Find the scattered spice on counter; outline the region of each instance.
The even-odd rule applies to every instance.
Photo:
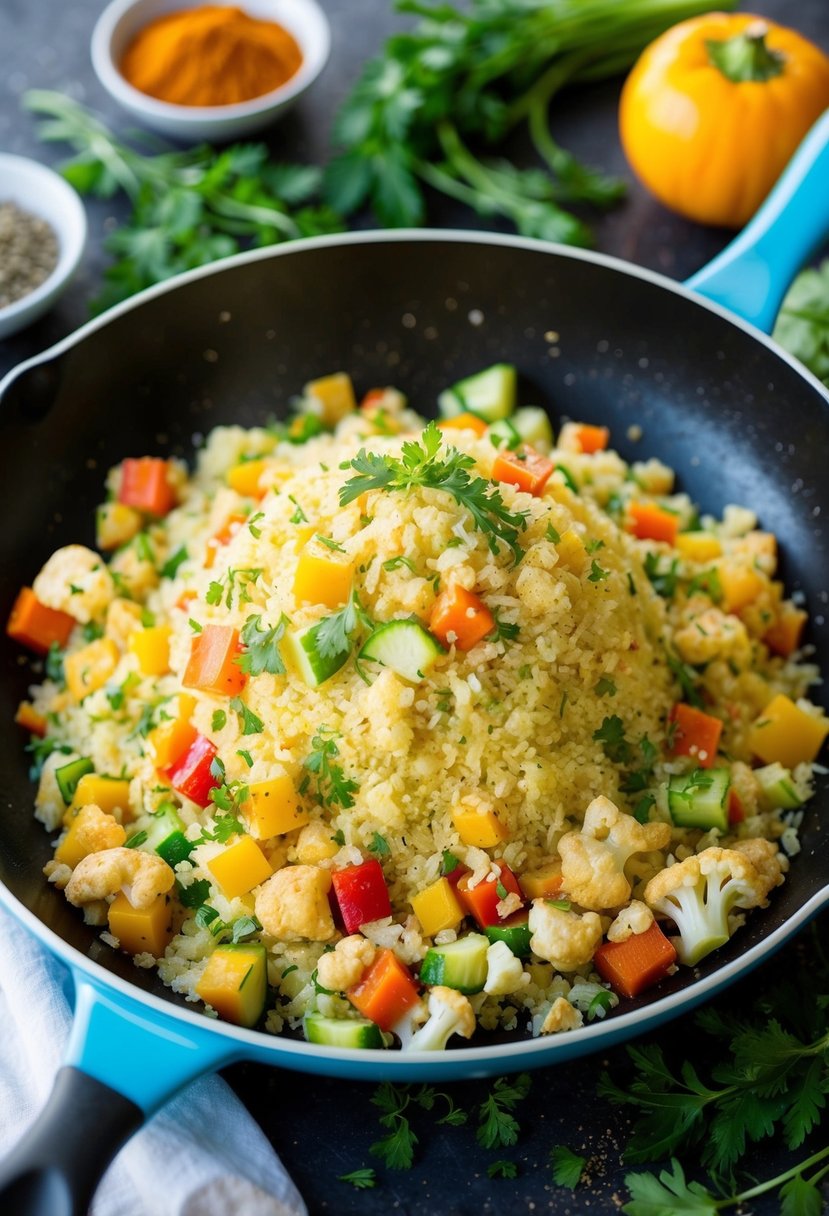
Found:
[[[302,62],[302,51],[293,36],[277,22],[252,18],[239,8],[206,5],[171,13],[152,21],[137,34],[126,51],[119,67],[127,81],[142,92],[165,102],[188,106],[218,106],[239,103],[261,96],[281,86],[296,73]]]
[[[11,202],[0,202],[0,308],[4,308],[32,292],[46,280],[55,268],[58,258],[58,243],[54,231],[46,221],[21,209]]]

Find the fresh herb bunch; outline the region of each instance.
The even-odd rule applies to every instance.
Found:
[[[581,245],[591,244],[590,230],[566,208],[571,204],[613,205],[623,194],[623,184],[584,165],[555,142],[548,127],[551,100],[566,85],[600,80],[626,71],[646,45],[673,24],[710,9],[709,0],[474,0],[463,9],[438,1],[398,0],[398,11],[419,18],[411,31],[390,38],[379,56],[370,61],[335,121],[334,141],[342,149],[325,174],[327,199],[338,212],[349,214],[368,202],[385,226],[415,226],[425,222],[427,186],[465,204],[484,218],[507,218],[523,235]],[[508,159],[481,159],[472,149],[480,144],[492,148],[524,125],[545,169],[520,170]]]
[[[784,300],[776,322],[773,336],[792,354],[799,359],[820,379],[829,387],[829,258],[818,267],[804,271],[795,279]]]
[[[124,191],[134,206],[129,221],[112,232],[104,244],[115,260],[106,273],[106,286],[92,307],[98,312],[152,284],[189,269],[226,257],[250,246],[267,246],[296,238],[343,230],[342,219],[326,204],[311,205],[321,184],[321,171],[318,167],[272,163],[264,144],[237,144],[218,152],[205,145],[188,151],[163,150],[151,154],[118,140],[102,122],[75,101],[52,91],[32,90],[23,97],[26,107],[44,118],[38,133],[42,140],[68,142],[77,155],[62,167],[63,175],[80,193],[109,198]]]

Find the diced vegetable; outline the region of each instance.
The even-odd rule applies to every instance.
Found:
[[[438,396],[439,411],[442,417],[449,418],[468,410],[490,423],[509,416],[515,411],[517,379],[515,366],[509,364],[499,363],[459,381]]]
[[[208,539],[205,552],[204,567],[209,570],[213,567],[219,549],[229,544],[245,522],[247,516],[239,511],[228,516],[221,528]]]
[[[561,864],[560,859],[555,859],[533,871],[527,872],[522,872],[520,882],[521,887],[527,899],[546,898],[555,897],[561,889],[562,881]]]
[[[171,467],[169,461],[157,458],[145,457],[143,458],[128,458],[123,461],[121,468],[121,478],[117,498],[118,502],[144,513],[158,517],[166,516],[176,503],[176,493],[170,479]]]
[[[24,701],[19,704],[15,714],[15,722],[24,729],[40,737],[44,737],[47,732],[48,723],[46,717],[42,714],[29,702]]]
[[[64,660],[64,672],[68,689],[75,700],[79,702],[105,684],[115,670],[120,657],[117,646],[111,638],[103,637],[95,640],[79,650],[67,656]]]
[[[391,905],[385,879],[381,865],[374,857],[359,864],[343,868],[332,872],[332,886],[339,910],[347,933],[355,933],[362,925],[391,915]]]
[[[303,1021],[304,1035],[308,1042],[329,1046],[352,1049],[383,1048],[384,1042],[381,1031],[376,1023],[365,1018],[336,1018],[326,1017],[317,1012],[306,1013]]]
[[[452,988],[465,994],[472,994],[482,991],[487,978],[487,952],[490,942],[485,935],[470,933],[453,942],[440,946],[433,946],[427,952],[421,965],[420,978],[422,983],[431,986],[439,985]]]
[[[718,538],[708,533],[700,531],[678,533],[674,543],[677,550],[686,560],[702,563],[714,560],[722,555],[722,547]]]
[[[46,654],[53,643],[64,649],[77,622],[68,613],[48,607],[39,601],[30,587],[23,587],[18,594],[9,617],[6,630],[8,636],[39,654]]]
[[[485,879],[470,887],[470,875],[463,877],[457,885],[458,898],[467,911],[476,921],[481,929],[486,930],[489,926],[503,923],[505,918],[501,918],[496,906],[508,895],[513,894],[524,900],[521,888],[515,875],[505,864],[500,863],[500,875],[492,881]]]
[[[357,405],[351,378],[345,373],[340,372],[316,379],[306,384],[304,388],[304,395],[309,404],[316,407],[313,412],[317,414],[326,426],[332,428],[345,417],[356,410]]]
[[[364,1017],[375,1023],[384,1031],[391,1031],[420,999],[417,985],[408,970],[390,949],[384,948],[379,951],[374,961],[355,986],[347,991],[346,996]]]
[[[560,540],[554,543],[559,556],[559,560],[563,566],[578,575],[583,572],[587,563],[587,556],[584,542],[574,529],[568,528],[561,536]]]
[[[188,709],[186,716],[181,714],[171,721],[165,722],[148,733],[147,738],[148,749],[152,756],[156,769],[165,770],[176,764],[193,745],[199,737],[195,727],[189,722],[189,715],[192,709]]]
[[[495,630],[496,624],[492,613],[480,597],[456,583],[452,583],[438,595],[433,606],[429,622],[430,630],[444,646],[455,645],[458,650],[469,651],[481,640]]]
[[[86,808],[72,808],[70,813],[74,816],[69,823],[67,831],[55,851],[54,860],[59,864],[68,865],[73,870],[84,857],[103,848],[112,848],[122,846],[126,839],[126,833],[123,827],[111,816],[102,831],[101,813],[98,808],[88,807]],[[90,833],[90,819],[94,825],[94,834]]]
[[[716,828],[723,832],[727,830],[729,819],[729,803],[730,771],[725,768],[713,768],[705,771],[698,769],[689,774],[675,775],[670,778],[668,794],[669,810],[673,821],[678,827],[697,828],[707,831]]]
[[[494,447],[501,449],[514,450],[522,445],[522,437],[510,418],[506,418],[491,424],[488,428],[489,437]]]
[[[130,782],[126,779],[110,777],[88,772],[77,781],[72,800],[73,806],[78,807],[93,804],[110,814],[117,809],[126,812],[129,808],[129,798]]]
[[[113,500],[99,506],[96,513],[96,544],[99,549],[107,551],[118,548],[133,539],[141,529],[143,522],[141,514],[132,507]]]
[[[452,811],[453,822],[463,844],[481,848],[490,848],[506,840],[509,834],[506,827],[493,811],[482,812],[468,808],[459,803]]]
[[[172,868],[189,857],[194,845],[185,837],[183,821],[172,803],[163,803],[153,815],[150,824],[146,830],[146,839],[141,847],[150,852],[156,852]]]
[[[108,908],[108,929],[119,941],[121,948],[133,955],[147,952],[158,958],[162,956],[173,935],[173,905],[168,895],[159,895],[150,907],[143,909],[134,908],[124,893],[120,892]]]
[[[456,928],[464,918],[465,913],[457,897],[454,885],[444,876],[412,897],[411,904],[425,936],[430,937],[443,930]]]
[[[217,945],[196,987],[197,995],[215,1010],[225,1020],[250,1029],[258,1022],[264,1011],[267,992],[267,958],[265,946],[257,942]]]
[[[329,548],[312,536],[305,545],[300,555],[294,581],[293,594],[297,603],[323,604],[332,609],[338,608],[349,600],[353,578],[353,563],[347,556]]]
[[[806,611],[797,607],[788,601],[784,601],[779,608],[777,617],[772,625],[766,632],[763,639],[771,651],[784,657],[788,657],[800,647],[803,632],[808,616]]]
[[[165,770],[172,787],[178,792],[204,809],[210,802],[210,791],[220,783],[212,768],[218,750],[210,740],[196,732],[194,739],[185,752]]]
[[[214,625],[205,625],[201,632],[194,636],[191,643],[191,653],[182,681],[185,687],[196,688],[219,695],[233,697],[241,692],[246,682],[246,675],[235,660],[241,652],[238,630],[230,626]]]
[[[655,921],[645,932],[632,935],[622,942],[604,942],[594,954],[593,963],[596,970],[622,996],[632,998],[664,978],[676,961],[677,952]]]
[[[716,567],[722,592],[721,606],[725,612],[735,612],[753,602],[767,585],[767,580],[751,565],[739,560],[726,558],[719,562]]]
[[[130,634],[127,643],[128,651],[136,656],[141,674],[148,676],[164,675],[169,669],[169,644],[172,631],[170,626],[162,625],[137,630]]]
[[[551,422],[545,410],[539,407],[530,406],[518,409],[512,417],[511,422],[523,442],[534,447],[540,444],[549,447],[553,445],[553,431]]]
[[[438,424],[441,430],[462,429],[472,430],[479,437],[485,434],[487,430],[487,423],[481,418],[469,412],[461,412],[449,418],[445,418]]]
[[[745,820],[745,812],[742,801],[733,786],[729,789],[728,800],[728,820],[729,826],[733,826]]]
[[[360,658],[380,662],[401,677],[414,683],[420,682],[444,651],[437,639],[415,620],[393,620],[380,626],[373,631],[360,651]]]
[[[333,652],[323,652],[319,639],[322,621],[302,629],[287,628],[280,644],[280,652],[286,665],[310,687],[317,687],[329,679],[344,666],[350,656],[351,650],[347,640],[344,649]]]
[[[265,781],[251,783],[248,787],[248,796],[240,809],[253,839],[263,840],[289,832],[308,823],[310,816],[288,775],[282,775]]]
[[[272,873],[271,866],[259,847],[251,836],[245,835],[207,862],[207,866],[227,899],[232,899],[246,894],[268,879]]]
[[[554,462],[537,452],[527,444],[523,444],[517,451],[501,451],[495,459],[492,469],[492,479],[513,486],[517,489],[535,496],[540,496],[555,467]]]
[[[649,539],[674,545],[678,534],[680,521],[677,515],[653,503],[633,501],[628,506],[629,523],[627,529],[640,539]]]
[[[749,745],[757,757],[767,763],[779,762],[786,768],[793,769],[800,763],[814,761],[829,731],[829,718],[808,713],[801,709],[783,694],[779,694],[770,701],[749,731]]]
[[[520,910],[507,919],[498,923],[486,926],[485,933],[489,942],[503,941],[516,956],[521,958],[528,957],[531,952],[530,940],[532,936],[528,924],[528,913]]]
[[[260,478],[272,462],[265,459],[252,459],[241,463],[230,468],[226,475],[227,484],[237,493],[244,497],[259,499],[263,497],[265,492],[260,486]]]
[[[72,801],[78,784],[83,776],[92,772],[94,767],[92,759],[85,757],[81,757],[56,768],[54,775],[63,801],[68,806]]]
[[[684,703],[679,703],[673,706],[669,719],[675,725],[672,748],[673,755],[691,756],[701,768],[711,768],[715,762],[723,724],[720,719]]]
[[[582,423],[574,423],[572,433],[579,445],[581,452],[585,454],[594,454],[607,448],[610,437],[609,427]]]
[[[794,782],[790,771],[777,761],[755,770],[754,774],[760,786],[762,803],[769,809],[794,809],[802,805],[803,800]]]

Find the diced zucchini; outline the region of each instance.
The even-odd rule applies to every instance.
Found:
[[[799,793],[790,771],[778,761],[755,770],[755,775],[760,785],[762,802],[768,809],[794,809],[802,805],[803,799]]]
[[[553,447],[553,431],[550,419],[545,410],[539,407],[530,406],[517,409],[511,419],[512,425],[519,435],[522,441],[534,447],[544,449]]]
[[[506,418],[490,424],[488,431],[489,436],[494,447],[501,449],[515,450],[522,443],[522,437],[510,419]]]
[[[333,653],[323,652],[320,645],[319,636],[321,621],[304,629],[298,630],[287,629],[280,646],[283,659],[309,687],[317,687],[330,678],[347,662],[350,652],[348,648]]]
[[[420,978],[421,982],[428,985],[440,985],[452,988],[466,994],[473,994],[482,991],[487,977],[487,950],[490,943],[489,938],[481,934],[471,933],[443,946],[433,946],[427,952],[421,965]]]
[[[65,764],[55,769],[54,775],[62,798],[67,806],[71,803],[77,786],[81,777],[94,771],[94,766],[92,760],[86,757],[80,757]]]
[[[374,630],[360,651],[359,658],[373,660],[381,663],[405,679],[415,682],[421,681],[429,669],[444,651],[437,639],[415,620],[395,620],[380,626]]]
[[[505,942],[515,956],[522,958],[527,957],[531,954],[530,942],[531,936],[528,924],[528,913],[524,911],[519,911],[509,918],[497,924],[490,925],[485,928],[485,933],[490,944],[500,941]]]
[[[384,1044],[382,1033],[375,1023],[367,1019],[336,1018],[328,1017],[316,1012],[306,1013],[304,1020],[304,1029],[305,1037],[308,1042],[330,1046],[355,1049],[382,1048]]]
[[[695,769],[692,773],[672,776],[669,783],[668,798],[669,810],[674,823],[681,827],[708,830],[715,828],[726,832],[728,825],[728,796],[730,784],[730,772],[725,768]]]
[[[458,382],[438,396],[438,404],[441,415],[448,418],[466,411],[472,412],[489,423],[509,417],[515,410],[517,376],[515,366],[501,362]]]
[[[172,803],[164,803],[153,815],[150,824],[146,829],[147,837],[142,847],[147,852],[157,852],[173,869],[181,861],[188,859],[194,846],[184,835],[184,824],[176,809]]]

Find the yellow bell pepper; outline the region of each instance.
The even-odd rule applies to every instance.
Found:
[[[136,509],[116,501],[99,505],[96,515],[96,542],[99,549],[107,551],[118,548],[133,539],[144,525],[142,515]]]
[[[265,494],[259,485],[260,479],[270,462],[262,458],[245,461],[228,469],[226,477],[228,486],[242,496],[259,499]]]
[[[783,694],[778,694],[769,703],[750,729],[748,741],[752,751],[765,763],[779,762],[785,767],[791,769],[800,763],[814,761],[829,732],[829,719],[815,716],[802,710]]]
[[[734,612],[749,605],[758,597],[768,582],[754,567],[738,560],[725,559],[716,566],[723,597],[721,606],[725,612]]]
[[[137,657],[139,669],[144,676],[155,676],[165,674],[169,669],[169,644],[172,630],[170,626],[161,625],[135,631],[128,637],[128,651]]]
[[[255,1025],[264,1011],[267,987],[266,949],[259,943],[245,944],[228,944],[217,946],[196,986],[197,995],[225,1020],[249,1028]]]
[[[553,860],[535,870],[520,875],[520,885],[527,899],[548,898],[555,897],[560,890],[562,882],[561,865],[560,860]]]
[[[304,396],[319,407],[315,411],[326,426],[332,428],[343,418],[356,410],[356,401],[351,378],[345,373],[337,373],[311,381],[305,385]]]
[[[74,699],[79,702],[105,684],[115,670],[120,656],[116,644],[109,638],[104,637],[95,640],[64,659],[64,672],[68,688]]]
[[[442,930],[455,928],[463,919],[465,914],[452,885],[447,878],[443,877],[411,898],[411,905],[425,935],[431,937]]]
[[[717,537],[705,532],[687,532],[676,535],[675,548],[686,560],[702,563],[716,559],[722,555],[722,545]]]
[[[146,740],[149,753],[156,768],[163,770],[173,765],[183,754],[195,740],[197,732],[189,721],[195,707],[195,699],[190,693],[180,693],[178,699],[178,711],[176,717],[163,723],[149,732]]]
[[[117,809],[127,813],[130,807],[129,800],[130,780],[103,776],[93,773],[86,773],[78,782],[72,800],[72,807],[78,808],[92,804],[97,805],[102,810],[111,814]]]
[[[353,579],[353,562],[344,555],[329,549],[319,541],[312,539],[307,542],[300,555],[295,576],[293,590],[296,603],[323,604],[332,609],[336,609],[348,601]]]
[[[159,895],[148,909],[135,909],[122,891],[109,906],[108,915],[109,930],[119,941],[121,948],[134,955],[139,953],[148,952],[157,958],[162,956],[173,935],[173,905],[168,895]]]
[[[259,847],[251,836],[244,836],[208,862],[207,866],[220,886],[226,899],[232,899],[246,894],[271,876],[272,870],[270,865]]]
[[[310,816],[295,788],[290,776],[284,775],[269,780],[250,784],[248,788],[248,798],[240,808],[251,834],[258,841],[289,832],[308,823]]]
[[[453,809],[452,814],[454,825],[463,843],[467,845],[482,848],[494,847],[508,838],[508,831],[493,812],[481,813],[473,809],[466,809],[462,805]]]

